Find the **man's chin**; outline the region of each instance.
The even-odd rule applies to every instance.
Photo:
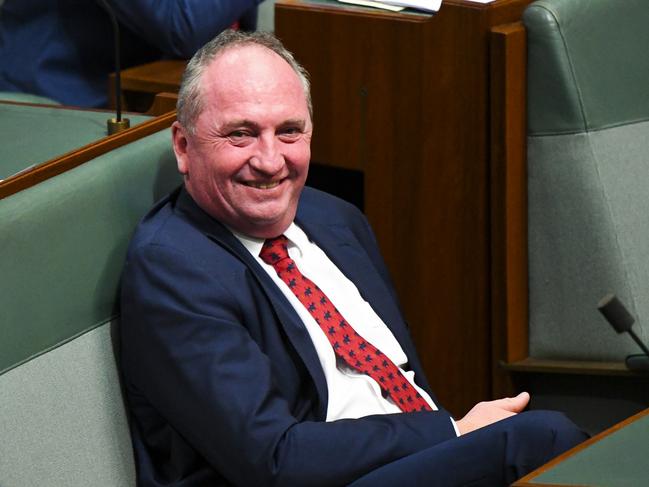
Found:
[[[238,219],[235,225],[231,225],[234,229],[251,237],[260,238],[272,238],[280,235],[289,227],[293,220],[295,212],[286,212],[280,215],[271,216],[267,215],[248,215],[246,218]]]

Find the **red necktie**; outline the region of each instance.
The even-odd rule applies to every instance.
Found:
[[[430,412],[431,408],[397,367],[388,357],[358,334],[317,286],[299,271],[294,261],[289,257],[287,249],[287,238],[283,235],[272,239],[266,240],[260,253],[262,260],[268,264],[272,265],[279,276],[288,286],[313,317],[327,337],[337,355],[354,369],[369,376],[379,384],[385,395],[389,396],[402,411],[407,412],[426,410]]]

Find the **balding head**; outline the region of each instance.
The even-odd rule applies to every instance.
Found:
[[[268,32],[246,32],[230,30],[226,30],[199,49],[189,62],[183,75],[177,105],[177,119],[191,133],[194,129],[194,124],[198,115],[202,112],[204,105],[201,89],[201,80],[206,69],[218,56],[230,49],[251,45],[255,45],[272,51],[285,61],[300,79],[311,118],[313,117],[313,112],[308,75],[305,69],[297,62],[293,56],[281,43],[278,39]]]
[[[202,106],[193,113],[190,130],[180,119],[171,126],[179,171],[184,175],[185,187],[196,203],[209,214],[232,229],[252,237],[265,238],[274,237],[284,232],[295,218],[300,194],[308,172],[312,126],[309,103],[305,91],[304,79],[282,55],[256,42],[238,42],[221,49],[202,68],[194,89]]]

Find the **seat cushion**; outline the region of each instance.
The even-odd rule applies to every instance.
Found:
[[[596,309],[598,301],[607,293],[616,293],[637,317],[636,332],[647,341],[649,337],[649,204],[649,59],[645,52],[649,41],[649,10],[646,0],[537,0],[526,9],[523,17],[527,32],[528,56],[528,198],[529,318],[530,355],[536,358],[620,361],[639,350],[630,337],[616,335]]]
[[[111,323],[108,322],[41,355],[36,358],[0,375],[0,485],[5,487],[34,486],[62,487],[77,486],[131,487],[135,485],[135,472],[127,420],[111,342]]]

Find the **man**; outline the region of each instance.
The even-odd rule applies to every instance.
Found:
[[[564,416],[548,412],[519,413],[527,405],[528,394],[479,404],[457,422],[438,404],[427,383],[373,235],[364,217],[352,205],[304,186],[309,163],[312,122],[308,82],[304,71],[274,38],[266,34],[244,34],[227,31],[202,48],[190,62],[179,95],[178,120],[173,127],[173,146],[185,186],[157,205],[142,222],[131,245],[123,280],[122,303],[122,362],[140,483],[144,485],[347,485],[504,485],[585,438]]]

